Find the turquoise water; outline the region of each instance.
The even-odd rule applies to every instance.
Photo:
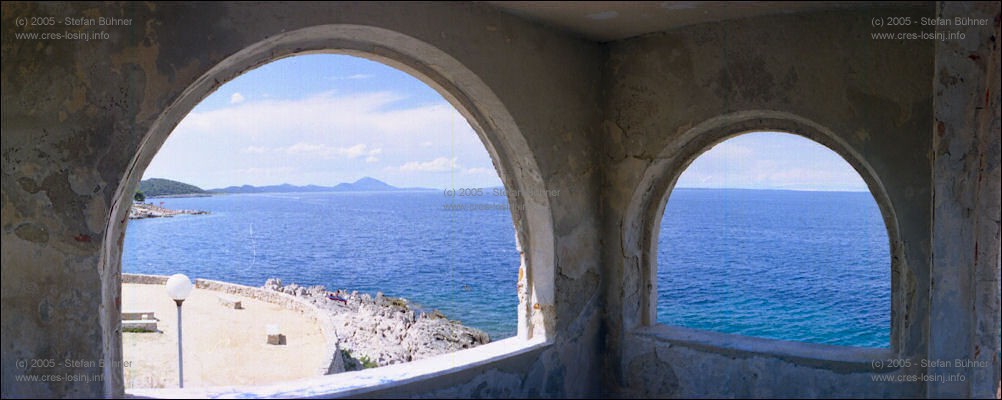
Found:
[[[490,196],[476,199],[446,197],[440,192],[374,192],[366,193],[309,193],[249,194],[151,200],[171,208],[208,210],[212,214],[129,221],[122,264],[124,272],[160,274],[184,273],[193,278],[209,278],[260,287],[269,276],[304,285],[315,284],[408,298],[425,309],[438,309],[451,318],[487,331],[494,340],[515,335],[517,324],[516,278],[519,264],[510,212],[503,209],[507,199]],[[823,343],[876,347],[887,346],[889,326],[889,262],[887,239],[875,204],[868,193],[702,190],[679,189],[673,192],[666,210],[659,247],[659,322],[733,333]],[[452,202],[500,205],[502,209],[450,210],[442,206]]]
[[[794,191],[678,189],[671,194],[662,223],[658,255],[658,321],[666,324],[760,337],[847,346],[888,347],[890,326],[890,266],[889,243],[877,204],[868,192],[800,192]]]
[[[487,331],[493,339],[513,336],[517,330],[516,285],[519,257],[514,241],[514,231],[509,210],[451,211],[442,208],[445,203],[470,201],[463,198],[447,198],[440,192],[366,192],[242,194],[208,197],[151,199],[170,208],[208,210],[210,215],[193,215],[129,221],[124,247],[123,272],[159,274],[186,273],[189,277],[221,280],[259,287],[270,277],[280,277],[284,283],[316,284],[374,294],[380,290],[387,296],[404,297],[426,310],[438,309],[450,318]],[[482,197],[476,204],[507,205],[505,197]]]

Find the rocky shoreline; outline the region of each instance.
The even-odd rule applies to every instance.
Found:
[[[129,219],[142,219],[149,218],[172,217],[176,215],[193,215],[208,214],[208,211],[196,210],[177,210],[161,207],[148,203],[133,203],[133,204],[129,212]]]
[[[452,321],[437,311],[425,312],[413,309],[407,299],[384,296],[380,293],[373,297],[367,294],[349,293],[343,290],[329,291],[322,285],[306,287],[295,284],[283,285],[280,279],[274,278],[267,280],[263,288],[295,296],[312,303],[330,315],[338,340],[346,370],[350,371],[369,367],[382,366],[412,361],[490,343],[489,334],[474,328],[464,326],[458,321]]]

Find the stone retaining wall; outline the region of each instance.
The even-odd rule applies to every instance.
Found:
[[[128,274],[122,273],[122,284],[155,284],[164,285],[169,277],[167,276],[154,275],[138,274]]]
[[[196,288],[241,296],[277,305],[285,309],[298,312],[310,317],[320,326],[326,342],[326,354],[330,354],[318,369],[325,375],[344,371],[343,359],[340,355],[340,350],[336,333],[333,328],[333,324],[328,313],[308,302],[291,295],[261,288],[205,279],[195,279],[194,284]],[[168,276],[122,273],[122,284],[165,284]]]

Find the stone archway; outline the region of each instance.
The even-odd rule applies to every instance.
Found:
[[[249,70],[280,58],[309,53],[338,53],[368,58],[405,71],[436,90],[466,118],[485,146],[508,191],[519,195],[508,197],[521,257],[519,276],[518,337],[526,339],[552,336],[554,328],[554,242],[549,199],[531,149],[503,103],[477,75],[443,51],[417,39],[394,31],[368,26],[339,24],[316,26],[283,33],[251,45],[221,61],[181,91],[179,96],[159,114],[149,130],[141,138],[139,149],[121,176],[111,209],[109,222],[101,254],[100,266],[104,304],[115,304],[115,307],[103,307],[100,317],[104,336],[104,369],[106,393],[122,394],[121,338],[119,327],[122,244],[132,195],[144,171],[173,129],[194,106],[222,84]]]
[[[626,303],[635,306],[624,309],[631,315],[625,315],[626,321],[635,321],[636,326],[649,326],[656,323],[656,287],[657,249],[660,227],[667,201],[679,177],[694,160],[716,144],[735,136],[753,131],[778,131],[802,136],[824,145],[845,159],[863,179],[878,205],[890,240],[891,270],[891,347],[895,352],[903,348],[901,341],[908,337],[905,333],[904,310],[908,301],[903,290],[913,278],[903,251],[895,210],[879,174],[854,150],[837,135],[821,125],[793,114],[770,111],[747,111],[716,117],[689,129],[670,143],[646,169],[625,214],[622,244],[639,263],[640,276],[624,277],[626,293],[636,290],[640,298]]]

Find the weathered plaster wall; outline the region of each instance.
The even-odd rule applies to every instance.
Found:
[[[939,3],[938,16],[952,20],[958,17],[986,19],[994,23],[988,26],[965,29],[965,39],[937,42],[933,88],[935,95],[933,150],[933,190],[931,286],[929,358],[941,360],[969,360],[975,363],[958,365],[954,362],[928,369],[930,374],[967,376],[967,381],[929,382],[928,396],[939,398],[971,397],[976,398],[991,398],[999,395],[1000,367],[1000,285],[1000,204],[1002,200],[1002,174],[1000,170],[1000,92],[1000,6],[999,2],[969,3]],[[949,27],[939,27],[939,31],[956,30]]]
[[[533,350],[493,363],[487,368],[477,368],[458,371],[440,376],[433,380],[414,382],[387,390],[367,391],[360,394],[357,398],[529,398],[552,397],[563,389],[557,387],[560,381],[547,378],[546,364],[554,365],[559,363],[554,352],[550,352]],[[584,393],[579,393],[577,397],[581,397]],[[542,362],[543,358],[551,358]]]
[[[998,388],[999,154],[998,4],[943,6],[942,15],[987,15],[996,24],[960,42],[870,40],[872,17],[935,15],[933,6],[811,13],[702,24],[604,45],[583,42],[476,4],[139,4],[2,4],[2,223],[1,367],[3,397],[91,397],[122,394],[122,372],[110,363],[119,359],[120,256],[128,194],[172,128],[200,99],[238,73],[276,58],[306,51],[340,50],[380,60],[413,73],[443,93],[478,129],[509,187],[559,190],[559,196],[509,199],[527,211],[514,215],[528,269],[523,279],[520,335],[547,336],[554,343],[485,365],[368,394],[380,396],[788,396],[985,396]],[[673,180],[702,150],[731,135],[753,129],[779,129],[808,136],[836,150],[861,172],[881,206],[892,242],[892,350],[854,350],[717,335],[652,325],[656,231]],[[928,359],[934,356],[990,359],[995,368],[972,370],[967,385],[888,384],[871,382],[871,358]],[[13,33],[51,31],[19,26],[17,19],[31,16],[132,18],[133,26],[107,28],[108,40],[18,40]],[[27,374],[103,375],[103,381],[45,384],[17,382],[16,375]],[[105,361],[105,368],[22,368],[19,362],[35,359]],[[926,372],[913,368],[878,372],[893,374]]]
[[[4,397],[88,397],[123,394],[121,368],[55,368],[27,373],[104,375],[104,381],[43,384],[18,383],[18,360],[70,358],[97,362],[121,359],[117,315],[120,304],[120,255],[127,196],[174,124],[211,90],[248,68],[295,52],[346,48],[416,73],[457,105],[480,131],[507,185],[534,189],[559,188],[559,197],[511,199],[527,205],[525,215],[515,216],[523,234],[519,241],[533,263],[522,281],[537,289],[526,296],[524,315],[530,322],[524,333],[554,337],[554,344],[508,379],[523,380],[530,372],[538,395],[580,395],[598,390],[600,333],[599,252],[596,196],[598,183],[594,149],[601,114],[597,88],[601,75],[603,50],[597,45],[555,33],[476,4],[251,4],[209,3],[194,5],[137,3],[121,5],[4,3],[2,22],[3,94],[2,195],[2,372]],[[131,27],[108,27],[108,40],[15,40],[15,32],[50,31],[43,28],[19,26],[16,19],[35,16],[131,18]]]
[[[871,381],[873,372],[895,374],[915,371],[872,371],[869,360],[879,356],[917,360],[926,356],[928,320],[932,88],[934,42],[918,40],[872,41],[871,18],[882,16],[933,16],[932,4],[924,7],[811,13],[703,24],[611,44],[606,76],[607,112],[604,125],[605,177],[602,183],[607,304],[609,385],[627,395],[756,397],[769,396],[923,396],[924,383],[885,384]],[[689,162],[713,144],[735,134],[757,129],[776,129],[804,135],[831,147],[860,171],[884,212],[891,240],[892,296],[892,350],[840,353],[826,346],[781,345],[728,335],[701,335],[682,329],[655,327],[654,303],[656,299],[656,238],[667,193]]]

